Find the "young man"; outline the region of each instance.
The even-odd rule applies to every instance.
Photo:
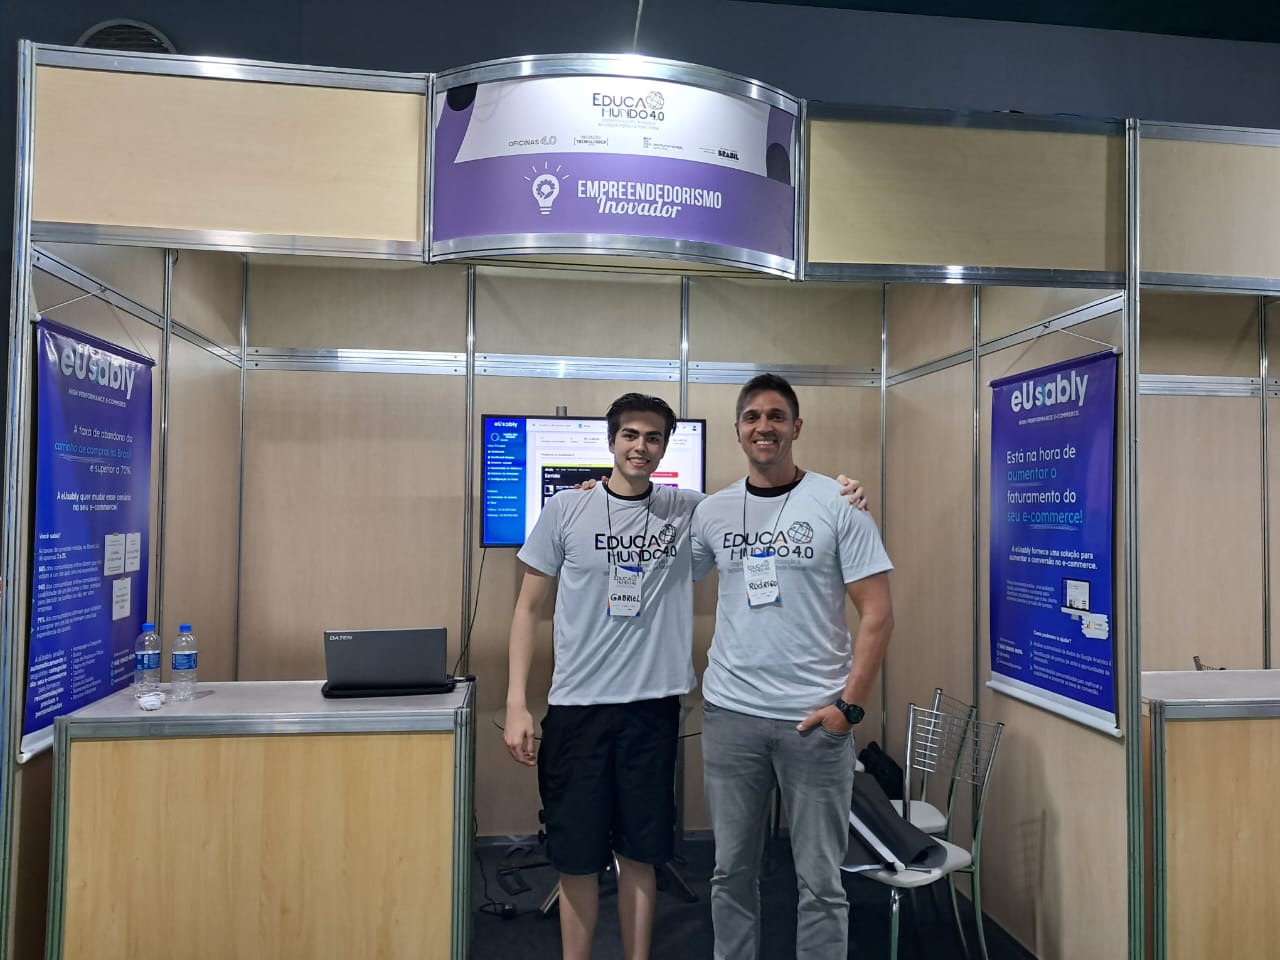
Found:
[[[615,463],[606,484],[559,492],[547,504],[518,558],[527,565],[511,626],[505,743],[516,761],[538,767],[550,862],[561,872],[560,912],[563,953],[566,960],[589,957],[598,910],[597,874],[617,855],[618,901],[625,957],[636,960],[649,955],[655,896],[655,867],[672,859],[674,839],[674,784],[680,696],[693,689],[691,516],[704,495],[651,483],[675,426],[675,414],[663,400],[634,393],[617,398],[607,413],[607,435]],[[537,617],[556,577],[559,581],[554,620],[555,666],[540,750],[535,747],[534,722],[527,706],[526,691]],[[838,493],[863,506],[860,485],[847,480]]]
[[[649,956],[656,886],[654,868],[672,859],[674,838],[674,776],[681,696],[695,687],[691,650],[693,604],[689,524],[702,494],[650,483],[676,424],[673,410],[659,398],[627,393],[614,402],[607,414],[607,436],[616,463],[608,482],[594,489],[563,491],[549,500],[518,557],[527,566],[512,622],[505,741],[515,760],[537,766],[547,834],[548,859],[560,872],[560,919],[564,959],[589,958],[598,909],[597,875],[616,854],[618,906],[625,958],[639,960]],[[537,616],[557,576],[559,581],[554,620],[555,665],[540,749],[535,752],[533,721],[525,701]]]
[[[803,427],[795,392],[783,378],[764,373],[748,382],[739,393],[735,430],[747,460],[748,476],[704,501],[694,517],[693,538],[695,577],[718,565],[720,575],[716,625],[703,684],[704,707],[703,744],[705,791],[716,847],[711,896],[716,960],[757,960],[760,951],[758,873],[771,792],[777,783],[787,815],[799,893],[796,941],[796,960],[843,960],[847,955],[848,907],[839,868],[846,850],[855,753],[852,731],[882,663],[893,622],[888,576],[891,566],[873,522],[862,511],[842,509],[836,497],[836,480],[797,467],[792,448]],[[861,617],[856,642],[851,642],[846,623],[845,596],[851,598]]]

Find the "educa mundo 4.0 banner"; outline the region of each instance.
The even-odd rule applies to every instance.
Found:
[[[147,614],[148,585],[153,361],[67,327],[42,319],[36,326],[36,383],[35,516],[30,635],[22,750],[27,755],[50,743],[53,719],[121,689],[131,681],[133,645]]]
[[[1117,355],[1108,351],[1009,376],[992,382],[990,565],[990,687],[1110,733],[1117,733],[1113,587],[1115,402]]]
[[[795,274],[795,185],[796,113],[763,100],[667,80],[612,76],[551,76],[466,83],[437,93],[433,174],[432,255],[456,255],[477,249],[538,249],[604,253],[662,251]]]

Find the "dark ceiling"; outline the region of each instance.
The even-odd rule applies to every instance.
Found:
[[[964,0],[957,2],[942,0],[760,0],[773,3],[933,16],[955,17],[1111,29],[1183,36],[1246,41],[1280,42],[1280,10],[1275,3],[1262,0],[1100,0],[1049,0],[1037,3],[1024,0]]]

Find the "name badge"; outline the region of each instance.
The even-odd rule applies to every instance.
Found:
[[[772,552],[756,554],[744,559],[744,575],[746,583],[748,604],[753,608],[778,602],[780,596],[774,556]]]
[[[639,617],[641,608],[641,586],[642,572],[639,566],[634,567],[613,565],[610,569],[610,579],[607,614],[612,617]]]

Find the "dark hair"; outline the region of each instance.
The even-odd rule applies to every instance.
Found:
[[[790,407],[793,419],[799,419],[799,405],[797,396],[793,388],[787,380],[775,374],[765,373],[754,377],[741,388],[736,404],[735,421],[739,420],[750,399],[757,393],[771,391],[781,394]]]
[[[676,417],[671,407],[659,397],[632,392],[618,397],[610,406],[607,412],[607,436],[609,444],[612,445],[620,428],[623,415],[628,413],[643,412],[657,414],[663,418],[665,427],[664,442],[669,441],[676,425]]]

